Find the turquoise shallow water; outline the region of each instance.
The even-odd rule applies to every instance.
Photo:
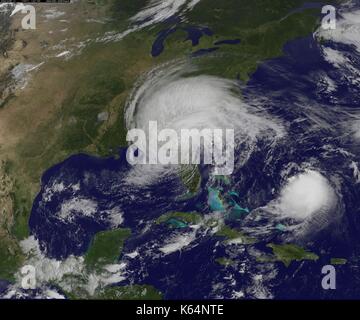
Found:
[[[225,208],[222,201],[220,197],[220,191],[216,189],[210,188],[208,188],[209,195],[208,196],[208,203],[212,211],[224,211],[225,209]]]

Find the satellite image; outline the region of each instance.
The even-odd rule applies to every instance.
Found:
[[[0,299],[141,300],[249,300],[258,299],[303,300],[360,299],[360,59],[360,0],[315,2],[291,0],[72,0],[60,2],[0,2]]]

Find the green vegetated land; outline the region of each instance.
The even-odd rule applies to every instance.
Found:
[[[270,262],[279,261],[283,263],[287,268],[291,263],[293,261],[300,261],[304,260],[317,261],[320,257],[314,253],[308,251],[303,248],[293,244],[268,244],[267,247],[271,248],[273,252],[273,256],[258,257],[258,262]]]
[[[330,264],[335,265],[345,265],[347,263],[347,259],[341,258],[332,258],[330,262]]]
[[[115,286],[110,286],[99,288],[92,294],[91,294],[85,289],[81,287],[73,288],[71,292],[64,292],[67,298],[71,300],[89,299],[96,300],[160,300],[163,298],[163,294],[151,285],[144,285],[135,284],[131,285]],[[81,283],[85,279],[73,277],[72,281],[77,281],[77,283]]]
[[[194,212],[171,212],[160,216],[160,217],[156,219],[156,223],[158,224],[166,222],[170,220],[171,219],[177,219],[182,221],[188,224],[197,224],[202,220],[202,216],[198,213]]]
[[[254,244],[256,241],[256,239],[248,236],[246,235],[242,232],[224,225],[220,229],[220,230],[216,232],[216,236],[222,237],[226,238],[225,242],[229,243],[228,242],[236,240],[243,244]]]
[[[187,189],[189,194],[191,195],[195,195],[199,190],[201,185],[201,175],[198,166],[194,165],[183,165],[180,171],[180,177],[184,185]]]
[[[115,229],[117,230],[106,231],[97,233],[92,241],[88,250],[85,256],[85,263],[87,267],[91,269],[96,268],[100,268],[107,264],[117,263],[116,262],[120,255],[125,241],[131,234],[130,229]]]
[[[318,10],[311,9],[288,15],[292,10],[300,7],[307,1],[291,0],[262,1],[258,0],[229,0],[225,1],[203,0],[188,15],[188,23],[192,25],[206,25],[214,31],[214,36],[204,36],[199,45],[194,49],[189,41],[184,41],[185,33],[177,32],[166,40],[164,53],[155,59],[150,54],[152,44],[156,37],[157,32],[163,29],[163,25],[134,32],[118,42],[94,43],[85,48],[80,55],[66,61],[53,60],[46,63],[37,76],[57,79],[55,88],[51,86],[55,81],[47,83],[34,81],[32,99],[43,106],[42,115],[34,114],[25,109],[11,121],[19,132],[25,132],[19,142],[4,149],[0,149],[1,154],[8,162],[8,173],[15,182],[11,194],[13,205],[12,213],[14,218],[12,226],[0,234],[0,242],[7,245],[0,246],[0,257],[9,257],[2,260],[0,269],[5,270],[0,278],[7,277],[18,268],[19,262],[23,258],[17,242],[29,235],[28,222],[33,200],[39,189],[40,179],[45,170],[73,154],[81,152],[103,156],[113,155],[118,147],[125,145],[124,106],[135,82],[141,75],[162,63],[175,59],[186,57],[195,50],[212,46],[215,40],[240,38],[241,44],[234,46],[222,46],[215,54],[192,60],[198,67],[198,73],[212,74],[233,79],[237,77],[246,80],[262,61],[282,54],[283,45],[289,40],[310,34],[318,24]],[[114,18],[103,26],[103,31],[115,30],[122,31],[128,27],[128,19],[145,5],[146,0],[113,0],[108,2],[84,3],[90,11],[100,5],[109,6],[106,14]],[[196,192],[201,179],[194,173],[190,180],[185,174],[184,179],[190,192]],[[64,98],[58,106],[54,104],[54,95],[60,91]],[[40,116],[42,117],[41,125],[34,126],[32,122]],[[108,115],[106,120],[99,119],[99,114],[104,112]],[[12,98],[11,104],[21,100],[21,96]],[[328,1],[329,5],[338,1]]]
[[[14,269],[19,268],[23,262],[23,258],[21,254],[20,249],[15,242],[13,243],[14,240],[7,237],[4,237],[0,242],[0,279],[8,280],[10,281],[14,280]]]
[[[235,262],[233,260],[223,257],[216,259],[216,262],[221,265],[224,266],[230,266],[234,264]]]

